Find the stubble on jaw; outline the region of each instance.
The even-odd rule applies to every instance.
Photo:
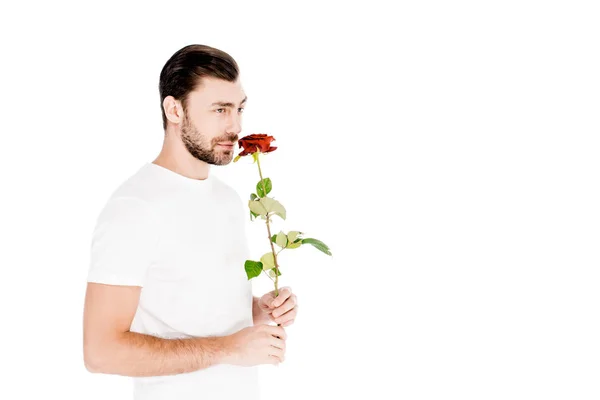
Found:
[[[202,146],[203,140],[203,136],[191,124],[186,115],[184,119],[181,130],[181,137],[185,147],[192,156],[197,159],[212,165],[225,165],[230,163],[233,158],[233,149],[224,149],[221,153],[221,148],[217,147],[218,142],[227,141],[233,142],[234,138],[225,140],[221,139],[214,139],[210,149],[207,149]],[[218,151],[221,155],[217,155]]]

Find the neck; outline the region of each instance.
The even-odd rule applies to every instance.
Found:
[[[203,180],[207,178],[210,172],[210,165],[193,157],[187,150],[181,141],[174,132],[168,132],[165,136],[163,146],[160,153],[152,162],[189,178],[194,179]]]

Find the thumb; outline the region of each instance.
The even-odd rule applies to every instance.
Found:
[[[273,308],[273,303],[274,299],[272,295],[269,293],[268,293],[264,295],[259,299],[259,305],[263,306],[267,308]]]

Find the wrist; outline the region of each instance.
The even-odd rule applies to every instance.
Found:
[[[228,336],[214,337],[217,344],[217,350],[215,354],[215,364],[231,364],[234,357],[234,353],[233,348],[231,342],[229,334]]]

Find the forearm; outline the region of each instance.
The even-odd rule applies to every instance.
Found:
[[[96,360],[93,372],[139,377],[169,375],[184,373],[206,368],[212,365],[219,364],[227,354],[225,343],[222,337],[200,337],[177,339],[165,339],[135,332],[125,332],[122,336],[103,346]]]
[[[253,296],[252,308],[253,320],[253,324],[256,325],[263,324],[267,324],[271,321],[266,313],[258,307],[258,302],[259,298],[255,296]]]

